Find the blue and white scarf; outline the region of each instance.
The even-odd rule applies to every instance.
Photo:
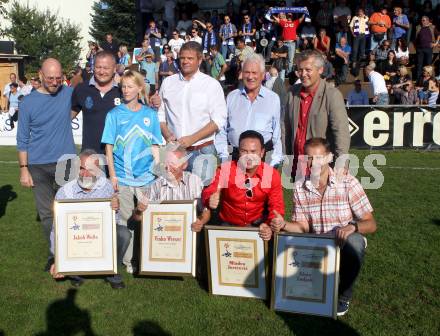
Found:
[[[265,18],[270,21],[270,16],[274,14],[285,13],[304,14],[307,16],[305,17],[310,17],[309,11],[308,11],[307,7],[275,7],[271,9],[266,13]]]
[[[210,32],[206,32],[203,38],[203,46],[204,50],[208,51],[210,47],[217,44],[216,36],[214,31]],[[209,37],[210,33],[211,34],[210,39]],[[209,43],[208,42],[209,39]]]
[[[230,22],[229,24],[225,25],[227,24],[224,25],[222,30],[223,36],[225,39],[229,39],[232,36],[233,32],[232,24]]]

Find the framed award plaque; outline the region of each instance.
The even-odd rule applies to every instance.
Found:
[[[144,213],[141,228],[140,274],[147,275],[191,276],[195,277],[196,257],[196,233],[191,230],[191,225],[196,219],[196,200],[188,201],[167,201],[155,204],[149,204],[147,209]]]
[[[267,287],[266,283],[267,269],[267,245],[259,236],[259,232],[258,228],[250,227],[239,227],[209,226],[205,226],[207,257],[208,263],[209,289],[211,294],[266,299],[267,295]]]
[[[336,244],[333,236],[327,235],[301,234],[286,233],[282,232],[275,235],[271,305],[272,309],[280,311],[316,315],[336,318],[337,309],[339,270],[339,248]]]
[[[73,200],[66,199],[54,201],[54,225],[55,269],[57,274],[68,275],[107,274],[109,275],[117,273],[117,255],[116,232],[115,213],[111,206],[111,199],[95,199]]]

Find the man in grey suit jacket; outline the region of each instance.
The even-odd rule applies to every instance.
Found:
[[[339,90],[327,84],[325,80],[320,77],[323,71],[324,61],[322,55],[317,51],[311,50],[307,50],[296,56],[297,70],[301,83],[292,86],[288,94],[285,117],[286,141],[286,154],[294,156],[292,175],[295,176],[297,171],[298,159],[300,155],[304,155],[304,144],[307,139],[318,137],[327,139],[331,146],[331,151],[335,156],[335,160],[343,154],[348,154],[350,143],[350,139],[348,118],[342,95]],[[305,170],[305,165],[301,165]]]

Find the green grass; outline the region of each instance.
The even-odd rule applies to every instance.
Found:
[[[55,282],[42,270],[46,257],[46,247],[36,215],[32,192],[19,186],[17,165],[3,162],[16,160],[15,149],[11,147],[1,147],[0,154],[0,270],[0,335],[64,334],[75,335],[88,324],[96,335],[150,335],[167,333],[174,335],[424,335],[438,335],[440,328],[440,192],[439,188],[440,170],[405,170],[397,167],[417,167],[440,168],[440,153],[408,151],[383,152],[387,159],[387,165],[379,168],[385,176],[385,184],[378,190],[368,190],[367,193],[374,208],[378,227],[377,233],[369,236],[366,260],[357,284],[349,313],[338,321],[322,318],[272,312],[264,301],[229,297],[211,296],[193,279],[134,278],[123,272],[127,288],[121,291],[114,291],[100,279],[88,280],[76,293],[74,301],[66,300],[70,282]],[[290,192],[286,192],[287,214],[291,208]],[[358,177],[370,175],[360,168]],[[361,158],[370,152],[355,151]],[[6,188],[7,184],[13,187],[9,192]],[[14,193],[17,197],[8,201]]]

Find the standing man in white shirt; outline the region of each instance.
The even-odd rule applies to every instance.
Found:
[[[191,41],[186,43],[181,47],[179,55],[180,61],[180,72],[166,78],[161,85],[160,94],[162,103],[159,109],[158,113],[162,134],[166,142],[177,141],[189,154],[187,171],[192,171],[201,177],[204,183],[209,183],[215,171],[216,165],[216,152],[214,144],[215,133],[225,125],[227,117],[227,109],[223,91],[219,82],[213,78],[198,71],[203,58],[201,44]],[[204,162],[207,162],[206,172],[203,174]],[[200,159],[196,160],[199,155]]]
[[[384,77],[378,72],[374,71],[375,67],[375,63],[370,63],[365,69],[365,73],[368,77],[374,94],[373,101],[376,105],[389,105],[389,96]]]

